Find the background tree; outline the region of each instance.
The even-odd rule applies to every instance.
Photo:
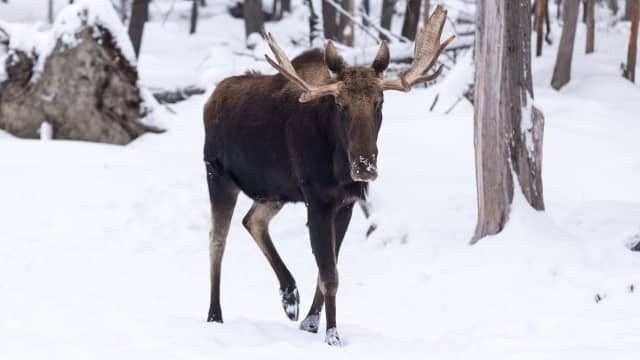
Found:
[[[139,56],[144,29],[145,22],[148,20],[148,16],[149,12],[148,10],[149,0],[133,0],[132,5],[131,15],[131,19],[129,25],[128,32],[137,58]]]
[[[617,15],[617,14],[619,10],[618,0],[608,0],[608,5],[611,10],[613,14],[613,15]]]
[[[633,82],[635,82],[635,73],[637,53],[637,48],[638,36],[640,17],[640,0],[627,0],[632,3],[631,14],[631,28],[628,49],[627,61],[625,67],[624,71],[623,76]]]
[[[517,181],[527,201],[534,209],[543,210],[544,206],[541,173],[542,143],[544,120],[541,112],[533,106],[533,93],[531,63],[531,4],[529,0],[478,0],[477,10],[474,126],[478,214],[477,224],[472,240],[472,244],[485,236],[499,233],[507,223]]]
[[[322,1],[322,9],[323,23],[324,35],[325,39],[328,39],[336,41],[340,41],[341,37],[339,36],[337,16],[337,12],[335,8],[329,3],[325,1]]]
[[[339,36],[342,43],[348,46],[354,46],[354,25],[352,20],[354,13],[355,7],[354,0],[342,0],[341,4],[343,9],[349,14],[350,14],[351,18],[342,14],[340,15],[339,30]]]
[[[625,5],[625,12],[623,17],[623,21],[624,20],[630,21],[632,18],[634,2],[636,0],[626,0]]]
[[[51,25],[53,23],[54,19],[53,0],[48,0],[48,21]]]
[[[537,0],[535,3],[536,9],[535,7],[536,14],[535,18],[536,20],[535,24],[536,32],[536,56],[541,56],[542,54],[543,45],[544,31],[543,22],[546,16],[547,0]]]
[[[190,21],[190,34],[194,34],[195,33],[197,29],[198,13],[199,1],[201,0],[192,0],[191,18]]]
[[[421,4],[422,0],[406,0],[406,6],[405,15],[402,30],[402,36],[403,36],[411,40],[415,40],[418,24],[420,17],[420,12]]]
[[[429,18],[430,12],[430,0],[424,0],[423,11],[423,24],[424,26],[427,22]]]
[[[564,25],[563,27],[555,65],[551,85],[554,89],[558,90],[570,81],[571,68],[573,52],[579,8],[579,0],[564,0],[564,8],[563,12],[564,16]]]
[[[587,14],[587,20],[586,25],[587,25],[586,48],[585,50],[588,55],[589,54],[594,52],[595,32],[595,0],[587,0],[586,6],[585,10]]]
[[[262,7],[262,0],[244,0],[244,15],[245,33],[247,40],[251,34],[256,33],[261,34],[264,25],[264,21]]]
[[[383,0],[382,5],[381,17],[380,24],[382,28],[389,30],[391,29],[392,21],[393,16],[395,12],[395,8],[396,0]],[[390,40],[384,34],[380,34],[380,39]]]

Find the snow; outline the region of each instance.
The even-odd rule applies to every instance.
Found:
[[[368,223],[357,208],[339,257],[338,326],[344,347],[337,349],[324,345],[324,315],[317,335],[303,332],[283,314],[276,277],[240,221],[252,202],[242,195],[232,223],[223,266],[222,301],[225,324],[207,324],[209,208],[202,154],[202,107],[208,96],[195,96],[156,114],[169,131],[145,135],[126,147],[66,141],[19,140],[0,131],[0,340],[0,359],[280,359],[293,357],[352,359],[638,359],[640,355],[639,255],[627,249],[640,235],[640,153],[637,149],[639,87],[621,78],[618,65],[625,58],[629,24],[620,22],[613,30],[598,28],[595,54],[584,56],[584,28],[579,25],[571,82],[559,92],[549,88],[556,48],[545,45],[543,57],[533,59],[535,103],[545,114],[543,171],[546,212],[532,211],[517,191],[510,219],[504,232],[469,246],[476,215],[475,171],[473,164],[473,109],[465,99],[449,111],[427,111],[436,93],[443,93],[447,80],[426,89],[385,94],[384,119],[379,140],[378,179],[370,185],[373,216],[379,228],[368,239],[364,238]],[[197,83],[212,89],[223,77],[253,69],[274,73],[262,59],[265,49],[244,50],[243,23],[226,15],[218,3],[204,9],[197,35],[189,36],[183,14],[176,13],[163,24],[158,12],[170,4],[160,0],[147,27],[139,64],[142,84],[169,87]],[[296,279],[301,297],[301,315],[306,314],[314,292],[317,273],[309,245],[304,204],[287,205],[272,223],[271,234],[282,257]],[[304,18],[296,11],[281,22],[266,25],[290,55],[302,51],[287,40],[305,38]]]

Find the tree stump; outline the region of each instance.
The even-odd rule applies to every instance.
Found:
[[[88,25],[84,20],[82,28],[72,34],[75,38],[69,43],[69,33],[60,33],[50,53],[45,54],[12,47],[10,30],[3,31],[9,36],[4,46],[8,55],[4,64],[0,64],[6,68],[6,79],[0,79],[0,128],[18,137],[25,138],[40,138],[39,130],[45,122],[52,126],[52,138],[90,141],[115,144],[126,144],[146,132],[160,132],[157,128],[144,124],[139,120],[147,113],[138,86],[138,71],[125,57],[110,31],[99,25]]]

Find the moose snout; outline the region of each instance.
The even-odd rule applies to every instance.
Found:
[[[376,163],[376,158],[375,154],[368,157],[363,156],[359,156],[355,159],[351,159],[351,176],[352,180],[357,181],[370,182],[375,180],[378,175]]]

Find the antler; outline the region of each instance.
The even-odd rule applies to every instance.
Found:
[[[420,29],[417,35],[415,45],[414,59],[410,68],[406,71],[399,75],[399,79],[393,80],[382,80],[381,83],[383,90],[397,90],[407,92],[416,84],[423,83],[435,79],[441,74],[443,67],[441,64],[432,75],[424,75],[428,70],[432,68],[442,51],[455,39],[455,34],[448,38],[444,43],[440,43],[441,34],[447,17],[447,12],[442,6],[438,5],[424,27]]]
[[[289,80],[299,86],[304,91],[298,100],[303,103],[328,95],[337,95],[343,83],[339,82],[318,86],[311,85],[302,79],[297,73],[284,51],[279,46],[273,38],[270,32],[264,35],[277,61],[275,61],[265,54],[266,61]]]

